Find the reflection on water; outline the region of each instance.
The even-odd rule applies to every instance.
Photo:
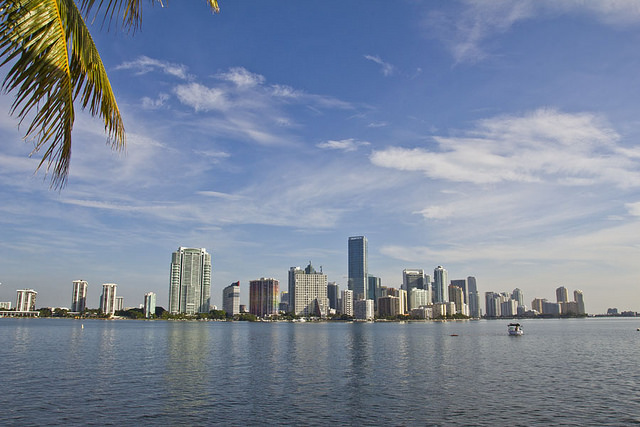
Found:
[[[0,369],[10,392],[0,393],[3,423],[10,425],[85,424],[198,425],[224,424],[233,425],[486,425],[523,424],[624,425],[640,423],[640,399],[636,391],[640,373],[637,367],[637,326],[635,320],[609,319],[527,321],[524,337],[508,337],[504,322],[390,323],[253,324],[244,322],[189,322],[83,321],[58,319],[4,319],[0,319]]]

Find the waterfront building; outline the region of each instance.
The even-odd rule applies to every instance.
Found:
[[[338,303],[340,299],[340,295],[339,286],[336,282],[329,282],[327,286],[327,296],[329,304],[329,308],[335,310],[339,310]]]
[[[145,318],[150,318],[155,315],[156,303],[156,294],[153,292],[149,292],[144,294],[144,302],[143,309]]]
[[[174,314],[185,313],[185,314],[208,313],[210,308],[210,294],[212,267],[211,260],[211,255],[207,252],[205,248],[193,248],[179,247],[177,251],[172,254],[169,299],[169,313]]]
[[[280,296],[279,311],[285,313],[289,312],[289,299],[288,292],[283,290],[280,294]]]
[[[410,311],[411,318],[418,319],[432,319],[433,317],[433,307],[431,304],[430,306],[426,306],[415,308]]]
[[[469,315],[474,318],[478,318],[481,316],[480,309],[480,297],[477,289],[477,285],[476,278],[472,276],[468,276],[467,279],[468,297]]]
[[[17,294],[16,311],[21,312],[36,311],[36,300],[37,292],[32,289],[24,289],[22,290],[17,290]]]
[[[368,278],[367,251],[367,240],[365,236],[349,237],[348,244],[348,289],[354,291],[354,299],[367,299]]]
[[[102,293],[100,299],[100,310],[103,314],[108,315],[112,315],[115,313],[116,309],[117,284],[111,283],[102,284],[103,288]]]
[[[11,302],[9,301],[5,301],[7,302],[0,302],[0,310],[10,310],[11,308]]]
[[[400,314],[404,315],[408,313],[408,298],[407,291],[403,289],[389,288],[390,292],[395,296],[399,297],[399,314]]]
[[[561,303],[555,303],[549,302],[545,300],[542,305],[542,312],[540,313],[547,315],[558,316],[562,314],[561,309]]]
[[[455,303],[455,313],[463,314],[467,311],[465,302],[464,297],[464,292],[462,288],[458,286],[451,284],[448,288],[448,293],[449,301]],[[455,282],[460,282],[459,280]],[[466,283],[466,279],[464,282]]]
[[[380,294],[381,286],[381,278],[372,275],[368,275],[368,283],[367,298],[374,300],[374,309],[377,309],[377,298],[382,295]]]
[[[428,290],[416,288],[412,288],[409,293],[408,302],[408,307],[410,312],[415,308],[426,306],[431,304],[431,299],[429,298],[429,294]]]
[[[427,304],[413,305],[412,306],[411,297],[410,297],[412,289],[418,289],[426,291],[426,294],[431,298],[430,291],[430,287],[426,280],[427,276],[424,274],[424,270],[420,269],[404,269],[403,272],[403,283],[402,287],[407,293],[409,297],[408,306],[408,310],[419,307],[421,305],[425,305]],[[430,298],[429,303],[432,303]]]
[[[578,307],[578,303],[575,301],[569,301],[564,303],[560,303],[561,309],[561,314],[564,315],[577,315],[579,314]]]
[[[518,313],[518,303],[515,299],[510,299],[502,302],[500,307],[501,309],[501,317],[512,317],[517,315]]]
[[[569,301],[567,288],[563,286],[561,286],[556,289],[556,302],[559,303],[564,303]]]
[[[73,286],[72,295],[71,307],[70,311],[73,312],[82,313],[86,308],[87,293],[88,283],[83,280],[76,280],[72,282]]]
[[[501,312],[501,305],[500,307],[501,300],[501,296],[494,292],[490,291],[485,293],[485,313],[486,317],[499,317]]]
[[[541,314],[543,313],[543,307],[547,300],[545,299],[535,298],[537,299],[532,300],[531,306],[532,310],[533,310]]]
[[[577,304],[577,310],[579,315],[583,315],[586,314],[583,292],[580,290],[575,290],[574,293],[574,300]]]
[[[326,316],[328,312],[327,286],[328,284],[326,275],[315,270],[310,262],[304,270],[299,267],[291,267],[289,271],[289,281],[288,285],[289,291],[289,310],[296,315],[303,316]]]
[[[344,290],[341,292],[340,307],[340,313],[345,315],[352,316],[354,315],[354,308],[353,291],[349,290]]]
[[[511,299],[516,301],[518,307],[520,306],[524,306],[524,297],[523,292],[519,288],[515,288],[511,294]]]
[[[456,286],[460,288],[462,291],[462,302],[465,304],[469,304],[468,291],[468,284],[467,279],[458,279],[454,280],[451,280],[450,285]]]
[[[448,294],[447,290],[448,282],[448,273],[446,269],[441,266],[436,267],[434,270],[433,299],[433,303],[439,303],[448,302]]]
[[[120,311],[124,310],[124,297],[120,296],[117,296],[116,298],[115,307],[115,311]]]
[[[446,317],[447,313],[447,309],[448,303],[434,303],[431,308],[432,308],[432,318],[435,319],[442,318]]]
[[[262,278],[250,281],[250,297],[249,312],[254,315],[260,317],[270,316],[278,314],[279,281],[273,278]]]
[[[236,315],[240,313],[240,282],[238,281],[232,283],[228,286],[223,289],[223,293],[222,297],[223,301],[223,309],[228,316],[232,316]]]
[[[370,298],[366,300],[358,300],[354,302],[354,318],[360,320],[373,320],[375,316],[374,307],[374,302]]]
[[[400,310],[400,298],[396,296],[386,295],[378,298],[378,313],[379,317],[394,317],[400,314],[402,314]]]

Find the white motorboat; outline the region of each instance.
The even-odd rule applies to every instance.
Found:
[[[524,334],[524,332],[522,326],[518,323],[510,323],[508,326],[508,334],[514,336],[519,336]]]

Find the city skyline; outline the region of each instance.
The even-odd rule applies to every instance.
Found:
[[[139,304],[145,291],[155,290],[159,304],[168,302],[167,255],[181,245],[207,248],[215,256],[211,298],[218,307],[224,286],[271,276],[285,286],[288,268],[311,259],[342,290],[347,289],[348,261],[344,251],[346,237],[364,235],[368,238],[368,270],[385,285],[399,287],[403,268],[431,270],[443,264],[452,279],[477,276],[480,290],[521,288],[525,294],[553,300],[557,286],[583,289],[591,312],[640,309],[639,267],[640,249],[640,123],[637,118],[640,11],[635,2],[469,1],[434,2],[400,1],[389,7],[331,0],[327,3],[221,3],[221,14],[213,15],[204,3],[171,2],[167,7],[144,7],[142,29],[134,34],[100,29],[101,23],[88,20],[123,116],[128,137],[127,153],[112,153],[106,144],[102,125],[77,108],[68,185],[62,191],[51,191],[45,168],[34,174],[41,156],[22,140],[25,129],[6,113],[14,100],[11,95],[0,95],[0,226],[0,301],[14,300],[16,289],[36,288],[39,302],[68,307],[71,281],[81,278],[89,283],[88,306],[97,305],[100,283],[116,283],[127,304]]]

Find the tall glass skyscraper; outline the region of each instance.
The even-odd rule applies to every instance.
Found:
[[[433,298],[433,303],[443,303],[448,302],[448,271],[441,266],[438,266],[434,271]]]
[[[367,290],[368,286],[367,245],[367,240],[365,236],[349,237],[348,244],[348,289],[353,291],[354,295],[354,300],[365,299],[369,298]]]
[[[181,247],[172,255],[169,297],[169,312],[173,314],[184,313],[188,314],[205,313],[209,313],[210,299],[211,273],[211,257],[204,248],[187,248]]]

